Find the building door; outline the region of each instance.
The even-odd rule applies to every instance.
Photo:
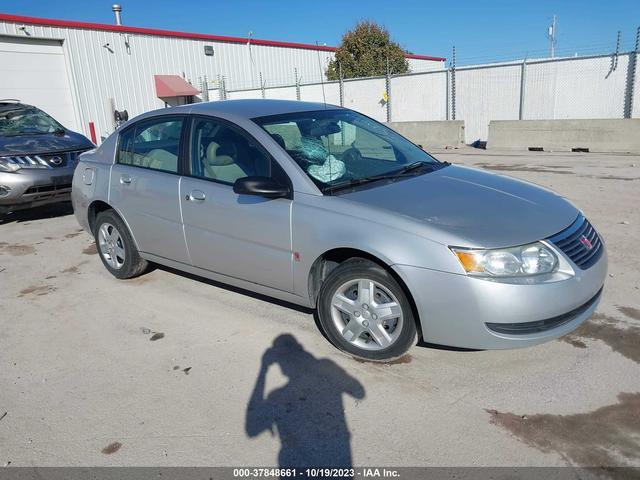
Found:
[[[75,131],[79,130],[74,113],[73,102],[63,48],[61,41],[0,36],[0,99],[16,99],[39,108],[53,117],[65,127]]]

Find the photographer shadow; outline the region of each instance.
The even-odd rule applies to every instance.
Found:
[[[279,466],[283,468],[304,467],[333,467],[348,468],[352,466],[350,434],[345,418],[342,394],[347,394],[357,399],[365,398],[365,388],[330,359],[318,359],[304,349],[292,335],[284,334],[277,337],[270,348],[264,353],[260,370],[246,413],[246,433],[250,438],[269,430],[273,436],[278,435],[280,441]],[[265,382],[269,366],[278,364],[288,380],[287,384],[270,392],[265,397]]]

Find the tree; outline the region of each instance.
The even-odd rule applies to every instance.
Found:
[[[409,72],[408,62],[405,57],[406,51],[400,47],[398,43],[391,40],[389,33],[385,28],[371,21],[359,21],[353,29],[348,31],[343,35],[341,45],[337,48],[334,59],[330,61],[326,74],[329,80],[339,80],[341,70],[343,78],[378,76],[386,75],[388,66],[389,73],[396,74]]]

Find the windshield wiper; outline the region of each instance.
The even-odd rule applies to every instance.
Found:
[[[414,172],[423,168],[426,167],[433,171],[442,167],[437,163],[429,163],[421,161],[417,161],[402,168],[388,173],[349,180],[332,185],[326,187],[322,192],[334,192],[346,188],[348,188],[376,181],[388,179],[406,178],[415,175]]]

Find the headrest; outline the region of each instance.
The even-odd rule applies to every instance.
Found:
[[[206,155],[206,159],[207,163],[211,166],[221,166],[230,165],[235,163],[233,157],[226,155],[217,155],[217,151],[221,146],[215,142],[211,142],[207,148]]]
[[[273,133],[275,134],[271,134],[272,138],[284,149],[286,149],[286,144],[284,139],[281,134]]]

